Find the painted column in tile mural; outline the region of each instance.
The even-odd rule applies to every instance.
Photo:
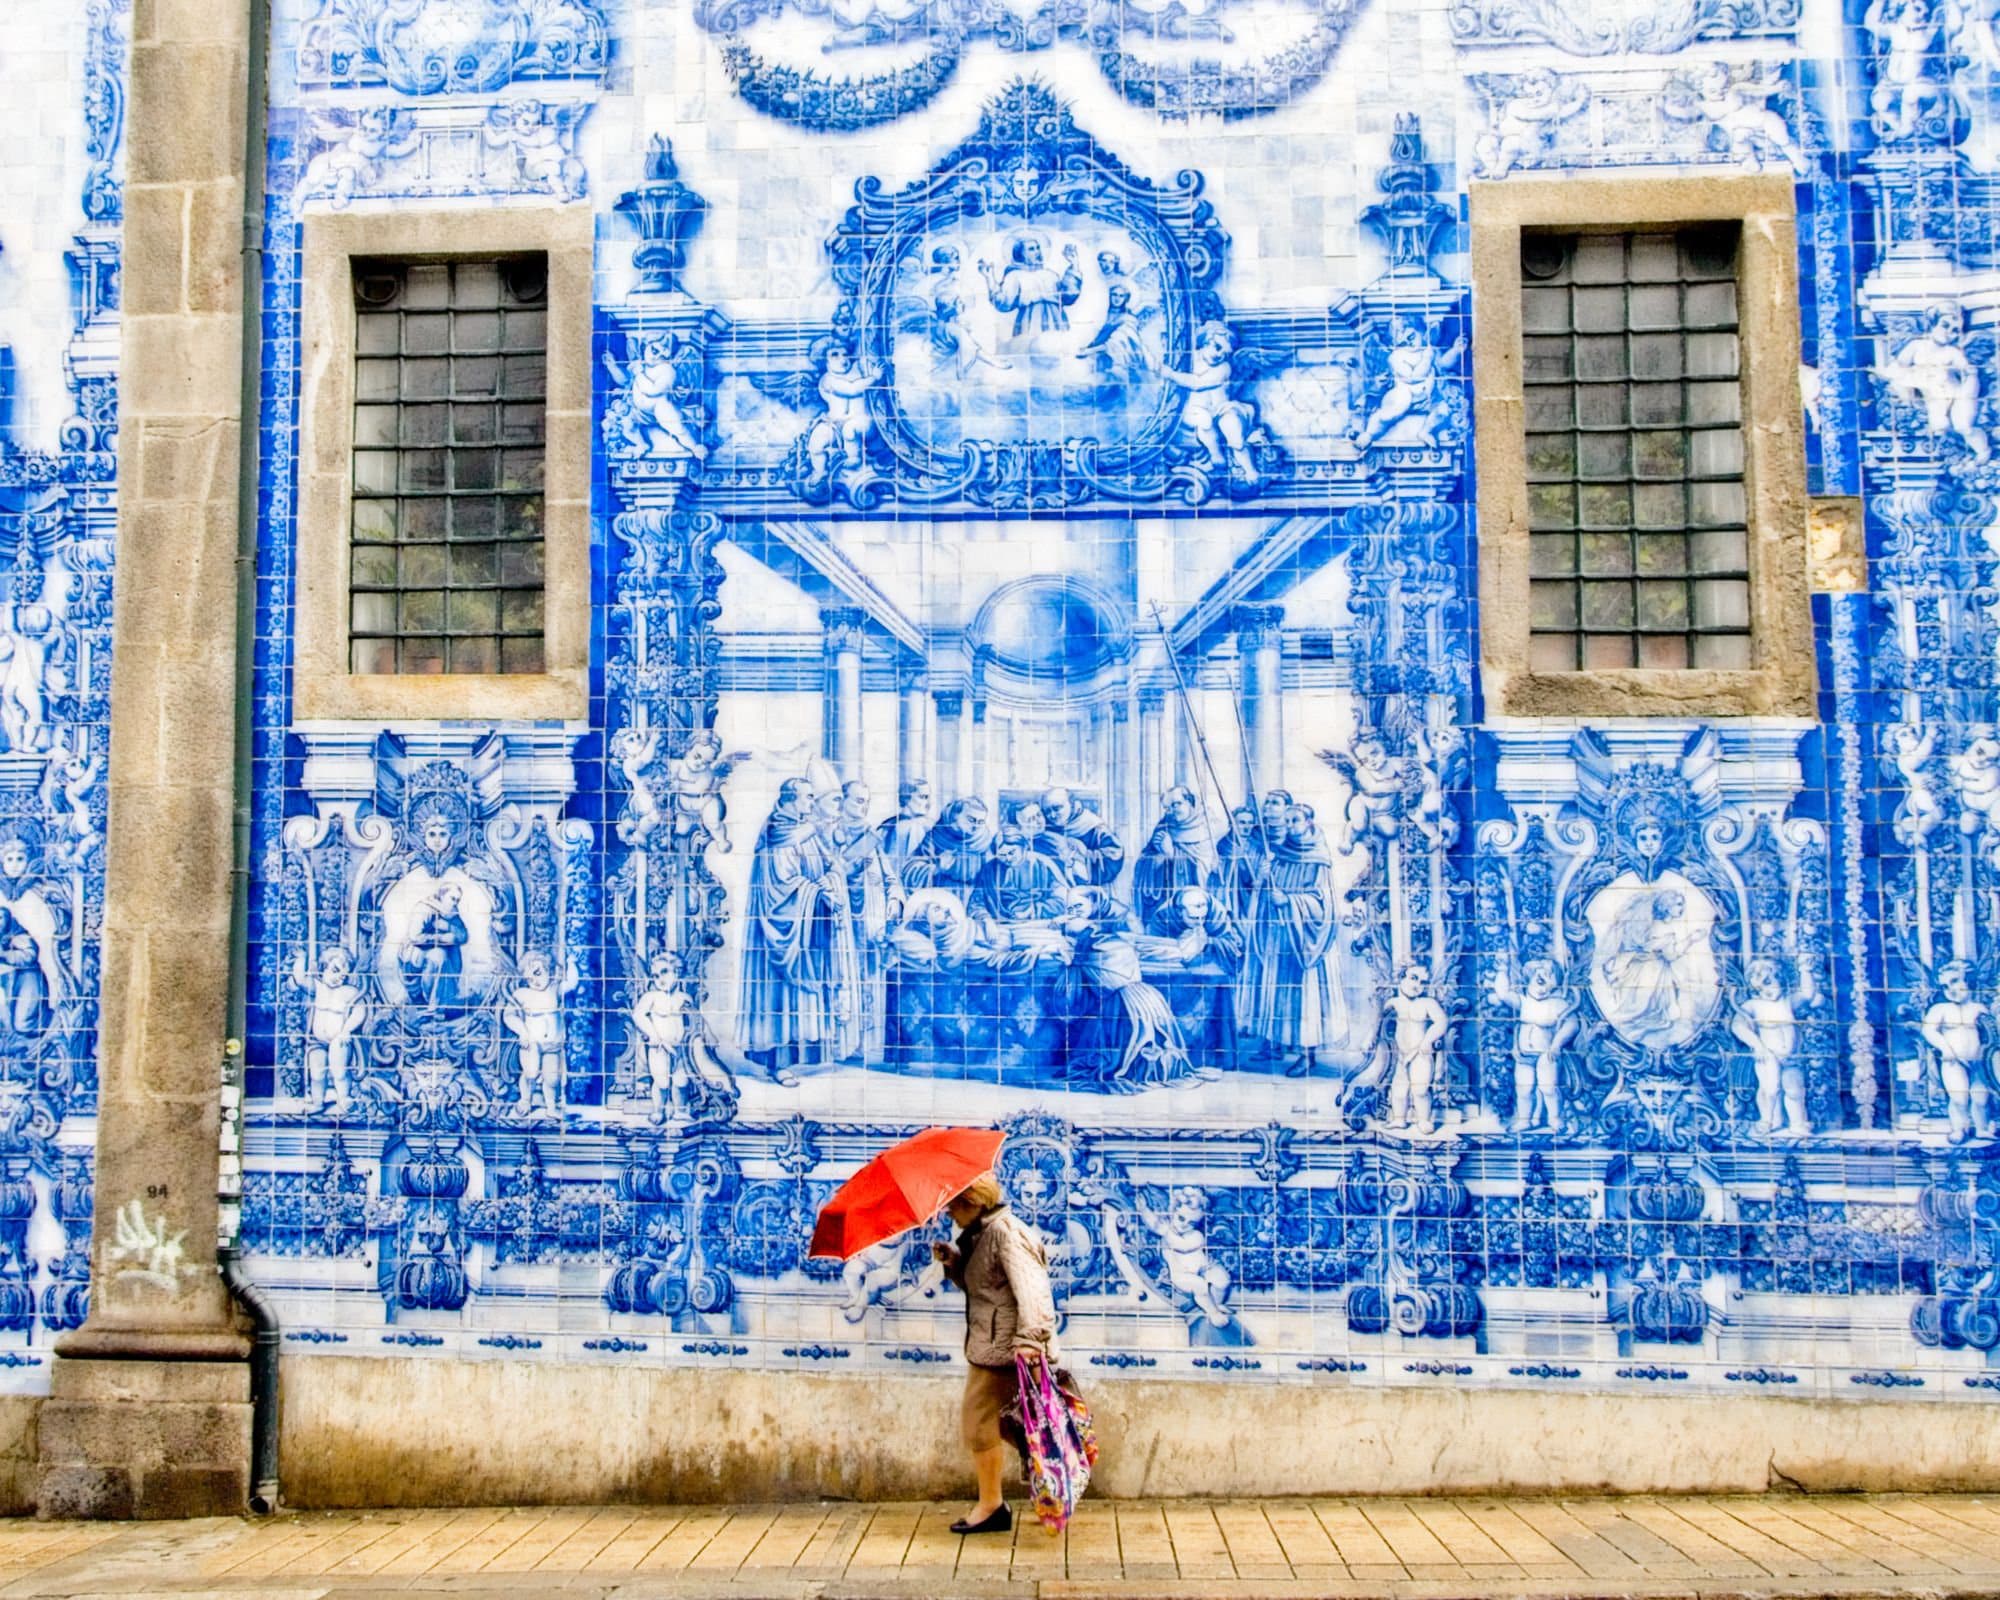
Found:
[[[1994,1082],[2000,962],[2000,710],[1994,683],[2000,274],[1991,233],[2000,49],[1972,11],[1806,0],[979,7],[541,0],[505,6],[282,0],[272,38],[247,1246],[297,1349],[897,1373],[950,1357],[960,1312],[915,1236],[838,1265],[804,1258],[814,1207],[879,1144],[937,1120],[1005,1127],[1000,1177],[1051,1250],[1068,1348],[1101,1375],[1733,1393],[1774,1384],[1859,1400],[1907,1390],[1978,1401],[2000,1386]],[[1812,489],[1865,500],[1872,588],[1819,598],[1823,718],[1489,718],[1478,676],[1465,186],[1525,174],[1723,175],[1750,169],[1796,180]],[[576,722],[304,722],[291,705],[303,221],[413,207],[595,215],[592,694]],[[16,576],[0,682],[0,899],[20,929],[0,1069],[0,1350],[31,1350],[81,1302],[101,700],[107,399],[115,187],[85,192],[72,423],[57,453],[0,456]]]
[[[117,0],[97,0],[45,18],[22,19],[0,73],[14,102],[53,134],[45,145],[0,154],[0,564],[0,923],[0,1287],[0,1392],[45,1392],[53,1339],[81,1324],[89,1308],[100,915],[104,892],[105,774],[110,693],[111,585],[114,541],[125,69],[129,8]],[[109,1258],[138,1272],[174,1272],[173,1240],[153,1239],[154,1255],[139,1248],[146,1219],[133,1218],[134,1236]]]

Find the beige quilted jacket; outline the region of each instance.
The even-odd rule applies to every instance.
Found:
[[[1040,1237],[1003,1205],[986,1214],[968,1257],[953,1264],[952,1278],[965,1293],[967,1326],[965,1352],[968,1361],[981,1366],[1012,1367],[1016,1343],[1034,1343],[1052,1363],[1058,1357],[1055,1342],[1057,1318],[1048,1271],[1046,1249]]]

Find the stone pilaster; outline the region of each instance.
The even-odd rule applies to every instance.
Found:
[[[62,1340],[39,1430],[39,1507],[44,1515],[178,1516],[240,1512],[247,1501],[249,1457],[246,1350],[215,1262],[219,1070],[226,1031],[229,946],[235,609],[244,182],[250,12],[243,0],[135,7],[129,68],[121,368],[118,533],[93,1275],[89,1320]]]

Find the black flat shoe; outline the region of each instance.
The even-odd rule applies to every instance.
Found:
[[[1008,1532],[1012,1530],[1013,1522],[1010,1507],[1003,1503],[997,1510],[978,1522],[974,1522],[961,1518],[950,1525],[950,1532],[961,1535]]]

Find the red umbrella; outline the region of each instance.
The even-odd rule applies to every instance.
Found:
[[[874,1244],[927,1223],[976,1178],[992,1170],[1005,1134],[996,1130],[942,1127],[928,1129],[878,1154],[849,1179],[819,1211],[809,1254],[845,1259]]]

